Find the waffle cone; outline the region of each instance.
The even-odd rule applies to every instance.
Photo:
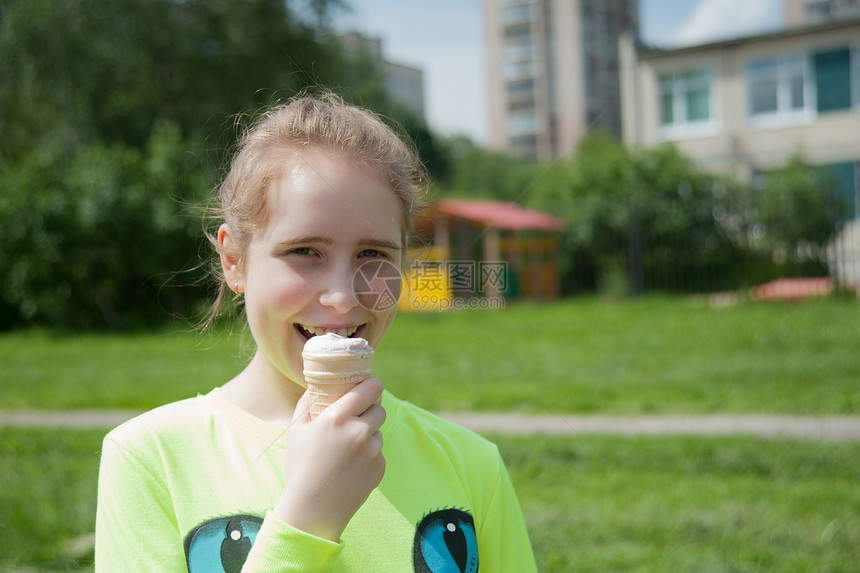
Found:
[[[367,354],[361,355],[352,354],[326,353],[313,354],[303,353],[303,372],[307,385],[309,400],[309,411],[311,419],[314,419],[330,405],[356,385],[371,375],[372,369],[373,351]]]

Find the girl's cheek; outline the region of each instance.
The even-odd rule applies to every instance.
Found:
[[[273,295],[274,301],[285,304],[290,303],[294,304],[300,299],[312,296],[314,290],[312,280],[308,280],[304,277],[297,276],[293,277],[283,278],[278,279],[273,276],[270,285]]]

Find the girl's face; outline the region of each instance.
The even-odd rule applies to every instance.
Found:
[[[379,343],[394,318],[396,305],[380,312],[360,306],[353,291],[354,277],[359,266],[373,260],[384,260],[399,268],[402,254],[402,225],[401,206],[392,189],[384,181],[336,155],[312,149],[295,155],[281,179],[268,190],[270,202],[269,221],[266,227],[254,235],[240,264],[247,318],[260,355],[273,372],[304,387],[301,352],[308,337],[331,331],[366,339],[373,347]]]

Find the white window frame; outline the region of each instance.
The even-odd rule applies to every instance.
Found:
[[[743,77],[746,99],[746,115],[748,123],[751,128],[768,128],[806,124],[813,122],[817,116],[815,77],[811,56],[806,53],[794,53],[752,59],[745,64]],[[777,109],[773,111],[753,113],[750,66],[763,62],[772,62],[776,64],[777,100]],[[803,107],[796,109],[790,107],[791,86],[790,84],[792,68],[799,63],[802,67],[803,73]]]
[[[719,94],[715,81],[716,75],[711,65],[703,65],[679,69],[669,72],[658,73],[656,77],[658,133],[663,140],[671,140],[712,136],[719,133],[719,123],[716,116],[717,105]],[[703,120],[687,121],[686,96],[687,91],[685,81],[679,81],[676,76],[698,71],[706,73],[708,85],[708,118]],[[668,124],[662,124],[662,80],[668,76],[672,76],[672,96],[673,122]],[[678,118],[684,118],[681,122]]]

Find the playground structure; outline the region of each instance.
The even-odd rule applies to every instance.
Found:
[[[411,249],[404,278],[405,286],[400,309],[418,309],[426,306],[422,302],[432,301],[431,307],[450,308],[453,302],[486,299],[555,300],[560,294],[558,264],[559,232],[565,229],[566,224],[562,219],[509,202],[442,198],[433,203],[416,218],[415,231],[419,244]]]

